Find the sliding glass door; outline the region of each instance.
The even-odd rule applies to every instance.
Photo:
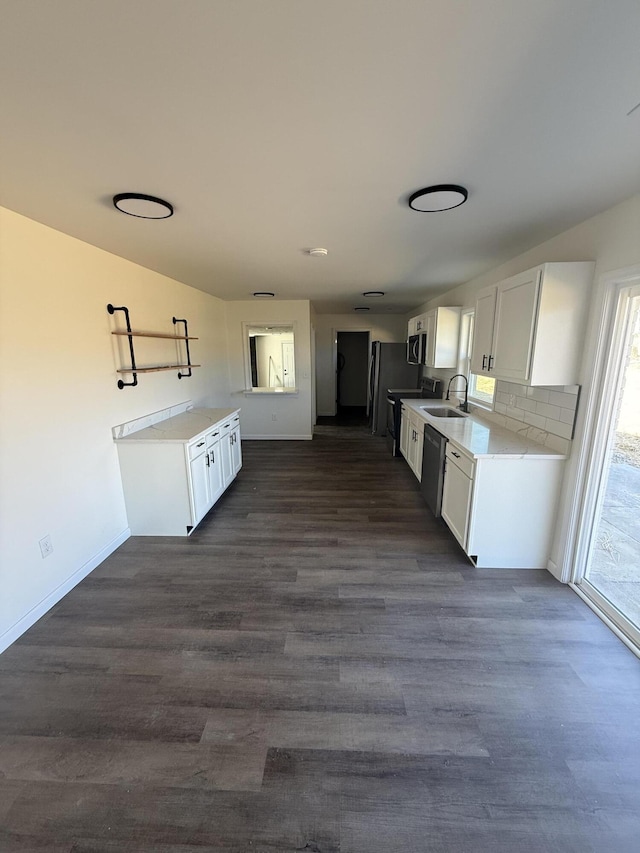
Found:
[[[624,633],[636,642],[640,636],[640,286],[615,288],[613,310],[604,349],[600,383],[600,403],[595,416],[597,420],[591,457],[586,500],[584,505],[582,562],[578,585]]]

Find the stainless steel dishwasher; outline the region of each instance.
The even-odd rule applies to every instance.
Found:
[[[437,519],[441,514],[442,497],[444,478],[444,467],[447,439],[429,425],[425,423],[424,430],[424,437],[422,465],[421,491],[425,501]]]

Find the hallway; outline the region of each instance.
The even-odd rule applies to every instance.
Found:
[[[636,851],[640,828],[640,662],[571,591],[543,571],[474,570],[443,523],[430,517],[408,465],[389,454],[385,441],[357,428],[322,426],[312,442],[243,442],[244,466],[233,485],[190,539],[131,538],[0,658],[0,849],[4,851],[175,853],[279,853],[298,851],[321,853],[531,853]]]

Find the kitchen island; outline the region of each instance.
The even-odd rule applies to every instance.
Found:
[[[156,422],[149,426],[128,433],[122,428],[114,439],[117,446],[129,527],[133,535],[186,536],[190,534],[218,500],[236,476],[242,465],[239,409],[225,408],[216,409],[194,408]]]

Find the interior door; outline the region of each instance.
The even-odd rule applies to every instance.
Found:
[[[282,342],[282,360],[284,377],[283,378],[283,383],[284,387],[289,388],[295,387],[294,347],[294,342]]]

